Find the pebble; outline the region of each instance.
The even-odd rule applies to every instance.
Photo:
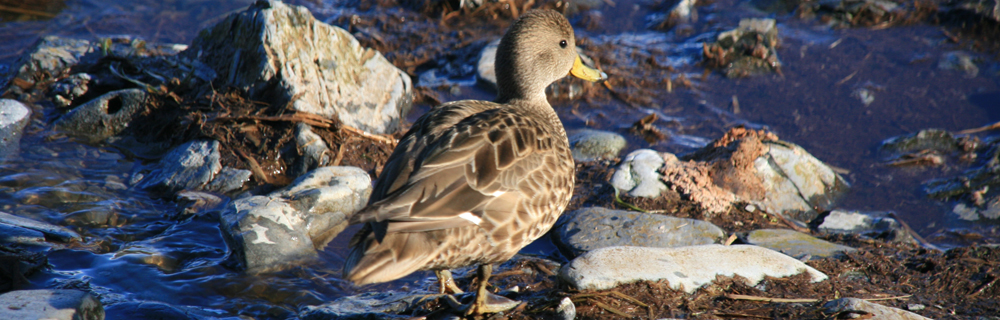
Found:
[[[783,229],[761,229],[748,232],[745,238],[746,243],[767,248],[781,252],[792,257],[809,256],[812,258],[823,258],[836,256],[846,252],[857,251],[857,249],[842,245],[833,243],[802,233],[793,230]]]
[[[38,290],[22,290],[8,292],[0,295],[0,319],[34,319],[57,320],[103,320],[105,316],[104,308],[99,300],[89,293],[77,290],[40,289]]]
[[[5,159],[18,155],[20,148],[20,140],[24,129],[30,120],[31,110],[18,101],[9,99],[0,99],[0,161]]]
[[[664,215],[591,207],[576,210],[562,215],[553,228],[554,241],[567,257],[573,258],[592,250],[605,247],[620,246],[667,247],[677,247],[717,243],[726,235],[722,229],[708,222],[692,219],[672,217]]]
[[[577,130],[569,130],[568,135],[574,161],[583,162],[605,159],[613,159],[617,157],[619,153],[626,145],[626,141],[624,137],[616,133],[606,131],[587,129],[581,129]]]
[[[558,315],[559,319],[566,320],[572,320],[576,318],[576,310],[575,306],[572,301],[569,297],[564,297],[556,307],[556,312]]]
[[[891,217],[885,212],[864,212],[835,209],[830,212],[816,228],[820,231],[828,233],[851,234],[859,234],[871,238],[882,239],[893,242],[917,243],[911,234],[895,219]]]
[[[663,156],[659,153],[650,149],[640,149],[632,152],[627,155],[617,169],[611,179],[611,184],[620,191],[625,193],[633,197],[641,197],[654,198],[659,197],[661,193],[667,189],[666,185],[662,182],[662,176],[657,172],[666,163]]]
[[[738,275],[744,278],[748,285],[754,286],[766,277],[784,277],[807,272],[814,283],[827,279],[826,275],[796,259],[766,248],[749,245],[726,246],[713,244],[675,248],[609,247],[594,250],[574,259],[560,270],[559,279],[577,290],[605,290],[621,285],[645,280],[650,281],[667,280],[674,289],[692,293],[702,286],[711,283],[718,275],[730,277]]]
[[[925,320],[930,319],[911,312],[870,302],[861,299],[853,298],[843,298],[830,301],[823,305],[823,312],[826,314],[836,314],[841,318],[865,317],[870,319],[891,320]]]

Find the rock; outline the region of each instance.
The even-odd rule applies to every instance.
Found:
[[[16,228],[0,224],[0,237],[0,292],[6,292],[31,285],[27,277],[37,272],[51,267],[47,258],[48,251],[41,251],[34,248],[23,248],[19,246],[8,246],[3,238],[7,237],[6,231]]]
[[[319,306],[305,306],[299,316],[302,320],[353,319],[407,319],[411,317],[402,314],[411,309],[427,298],[428,293],[422,294],[403,293],[391,291],[371,292],[340,298],[332,302]]]
[[[125,89],[110,92],[75,108],[58,119],[55,123],[56,129],[89,143],[97,143],[123,132],[138,115],[146,108],[148,96],[143,89]]]
[[[52,86],[50,93],[53,97],[53,101],[58,107],[63,108],[69,107],[78,98],[82,97],[89,89],[89,85],[92,79],[92,76],[86,73],[77,73],[60,80]]]
[[[857,249],[846,246],[833,243],[805,234],[796,231],[785,229],[762,229],[749,232],[744,238],[746,243],[763,247],[777,251],[793,257],[824,258],[837,256],[845,252],[856,251]]]
[[[956,151],[960,148],[958,139],[951,133],[947,131],[938,129],[926,129],[916,132],[918,133],[894,137],[884,140],[881,144],[880,148],[884,151],[895,153],[905,153],[932,150],[934,151],[949,152]]]
[[[667,280],[674,289],[692,293],[702,286],[711,283],[718,275],[730,277],[738,275],[746,279],[748,285],[754,286],[766,277],[785,277],[805,272],[809,274],[813,282],[824,281],[827,276],[800,261],[772,250],[756,246],[744,245],[724,246],[715,244],[674,248],[616,247],[607,247],[591,251],[573,260],[559,271],[559,279],[578,290],[606,290],[625,284],[644,280],[651,281]]]
[[[231,168],[229,167],[223,167],[214,177],[202,190],[211,192],[215,192],[224,194],[232,192],[242,188],[245,183],[249,182],[252,172],[248,170]]]
[[[61,74],[66,70],[78,64],[87,54],[95,52],[95,48],[89,41],[76,39],[64,38],[56,36],[46,36],[41,39],[29,50],[30,54],[21,57],[15,64],[14,80],[13,84],[23,89],[35,85],[36,81],[44,82],[52,79],[52,76]],[[12,79],[2,79],[0,87],[5,87]]]
[[[664,179],[669,187],[696,202],[709,213],[716,214],[728,211],[733,202],[747,201],[766,212],[781,214],[798,221],[802,226],[819,216],[814,208],[830,209],[850,185],[830,168],[797,145],[778,140],[777,136],[764,130],[752,130],[737,126],[705,147],[685,156],[690,161],[664,166]],[[730,193],[721,192],[719,188]]]
[[[738,28],[720,33],[715,43],[707,44],[703,52],[704,57],[708,65],[725,69],[724,72],[728,78],[737,78],[773,72],[780,69],[781,63],[777,55],[778,34],[775,19],[762,19],[750,18],[740,20]]]
[[[49,236],[64,242],[75,241],[79,241],[82,239],[80,235],[73,231],[66,228],[35,220],[10,214],[4,212],[0,212],[0,223],[19,227],[37,231]]]
[[[0,99],[0,161],[5,159],[18,155],[20,151],[20,140],[24,129],[30,120],[31,110],[16,100],[4,99]]]
[[[479,80],[487,84],[492,88],[496,89],[496,83],[497,83],[495,71],[495,63],[496,53],[500,40],[499,38],[487,44],[482,50],[477,63],[477,75]]]
[[[220,161],[220,142],[212,140],[198,140],[185,143],[175,148],[162,158],[154,165],[142,170],[145,174],[138,173],[133,175],[132,184],[138,188],[167,193],[172,193],[183,190],[199,190],[213,180],[215,176],[222,168]]]
[[[105,318],[104,308],[98,299],[89,293],[77,290],[64,290],[41,289],[37,290],[27,290],[13,291],[0,295],[0,319],[27,319],[78,320],[101,320]]]
[[[996,0],[959,0],[955,6],[956,9],[969,12],[983,19],[989,19],[995,22],[1000,22],[1000,1]]]
[[[213,69],[219,76],[217,87],[230,85],[245,90],[251,99],[265,101],[273,105],[282,106],[290,103],[292,109],[329,117],[337,117],[344,124],[377,134],[391,134],[400,128],[400,119],[404,118],[412,103],[412,85],[408,75],[391,64],[378,52],[369,48],[362,48],[357,40],[345,30],[316,20],[305,7],[287,5],[279,1],[257,1],[245,11],[231,15],[216,25],[203,31],[181,55],[192,60],[199,60]]]
[[[176,306],[160,302],[152,301],[127,301],[108,306],[105,310],[106,319],[154,319],[219,320],[229,319],[232,320],[240,320],[240,317],[222,317],[222,314],[215,313],[194,307],[182,306]]]
[[[842,318],[866,317],[871,319],[890,320],[928,320],[930,319],[911,312],[878,304],[855,298],[842,298],[837,300],[829,301],[823,305],[823,313],[828,314],[836,314]]]
[[[681,0],[676,3],[665,13],[652,14],[646,19],[651,22],[646,26],[654,29],[667,30],[679,25],[692,23],[698,21],[697,9],[696,11],[697,0]]]
[[[236,262],[250,273],[258,273],[274,271],[317,257],[317,250],[323,247],[346,227],[348,217],[366,204],[372,188],[370,177],[364,170],[354,167],[321,167],[299,178],[289,186],[265,196],[255,196],[236,200],[226,206],[220,215],[223,233]]]
[[[912,236],[897,220],[891,217],[888,213],[880,212],[876,212],[864,213],[856,211],[848,211],[836,209],[830,212],[816,228],[820,231],[830,233],[840,233],[859,234],[866,237],[894,242],[900,242],[918,244]]]
[[[576,319],[576,310],[575,306],[572,301],[569,297],[564,297],[556,307],[556,312],[561,320],[571,320]]]
[[[963,72],[966,78],[974,78],[979,74],[979,69],[973,61],[973,57],[964,52],[954,51],[943,54],[938,64],[938,68],[944,70],[955,70]]]
[[[612,177],[611,184],[620,191],[624,192],[633,197],[641,197],[654,198],[659,196],[663,191],[667,190],[667,186],[661,181],[662,177],[658,172],[665,163],[664,157],[654,150],[646,149],[639,149],[628,154],[619,166]]]
[[[0,244],[7,244],[12,243],[16,244],[37,245],[41,245],[45,244],[45,238],[43,233],[32,229],[0,223]]]
[[[296,126],[295,137],[296,149],[298,156],[295,160],[292,169],[287,173],[292,177],[297,177],[302,175],[309,171],[319,167],[328,165],[333,160],[331,159],[332,153],[327,145],[321,137],[312,131],[312,127],[304,123],[298,123]]]
[[[717,243],[725,236],[724,231],[711,223],[699,220],[673,217],[655,214],[590,207],[563,214],[552,229],[554,241],[568,258],[573,258],[595,249],[614,246],[669,247],[677,247]]]
[[[626,145],[626,141],[624,137],[616,133],[598,130],[585,129],[569,130],[568,136],[574,160],[581,162],[592,161],[602,159],[613,159],[617,157],[619,153]]]

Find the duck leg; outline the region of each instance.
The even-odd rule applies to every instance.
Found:
[[[517,307],[521,301],[512,300],[505,297],[493,294],[487,290],[488,284],[488,280],[492,272],[492,264],[481,264],[477,270],[478,282],[476,294],[472,303],[466,306],[461,306],[465,309],[464,314],[468,315],[503,312]]]
[[[457,287],[453,278],[449,270],[435,270],[435,274],[437,277],[439,285],[439,293],[444,294],[460,294],[465,292]]]

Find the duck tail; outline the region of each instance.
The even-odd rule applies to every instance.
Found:
[[[368,228],[357,234],[351,242],[352,249],[347,258],[343,270],[343,278],[352,282],[357,285],[385,282],[399,279],[419,270],[429,262],[437,250],[430,246],[430,241],[422,233],[388,233],[381,242],[377,242],[373,233]]]

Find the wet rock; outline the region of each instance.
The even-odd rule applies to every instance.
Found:
[[[778,140],[778,136],[763,130],[754,130],[738,127],[732,129],[719,139],[705,147],[685,156],[687,162],[678,162],[664,166],[664,179],[669,187],[684,196],[696,202],[710,214],[727,212],[733,203],[742,201],[749,202],[766,212],[783,214],[800,222],[802,226],[819,216],[815,208],[829,209],[850,185],[830,168],[797,145]]]
[[[30,282],[26,277],[44,269],[50,267],[46,254],[48,252],[36,252],[15,246],[7,246],[7,243],[1,239],[6,238],[5,233],[0,233],[0,292],[5,292],[29,286]],[[4,232],[17,227],[0,227],[0,232]]]
[[[620,191],[624,192],[633,197],[641,197],[654,198],[660,196],[661,192],[667,190],[667,186],[662,181],[662,175],[657,172],[665,163],[664,157],[672,157],[672,155],[663,156],[659,153],[653,150],[647,149],[641,149],[632,152],[626,156],[613,175],[611,180],[611,184]]]
[[[726,246],[720,245],[701,245],[676,248],[612,247],[593,250],[573,260],[560,270],[559,277],[562,281],[579,290],[601,290],[610,289],[620,285],[644,280],[651,281],[667,280],[674,289],[692,293],[702,286],[711,283],[718,275],[730,277],[738,275],[746,279],[748,285],[755,285],[766,277],[784,277],[806,272],[811,276],[813,282],[824,281],[827,276],[800,261],[777,252],[762,247],[746,245]]]
[[[45,243],[44,233],[26,228],[0,223],[0,244],[7,244],[11,243],[15,244],[40,245]]]
[[[303,320],[351,319],[407,319],[411,317],[402,314],[413,308],[423,300],[427,298],[426,294],[403,293],[392,291],[384,292],[371,292],[340,298],[332,302],[319,306],[306,306],[298,316]]]
[[[966,78],[974,78],[979,74],[979,69],[973,61],[972,56],[964,52],[958,51],[944,53],[941,58],[938,64],[938,68],[944,70],[955,70],[963,72]]]
[[[834,257],[842,254],[846,252],[856,251],[857,249],[819,239],[812,236],[795,231],[786,229],[761,229],[748,232],[744,238],[746,243],[768,248],[785,254],[797,258],[807,257],[811,259],[816,258]]]
[[[201,190],[226,194],[237,190],[243,187],[245,183],[249,182],[252,172],[248,170],[231,168],[229,167],[223,167],[206,186]]]
[[[296,126],[295,137],[296,149],[298,156],[295,160],[292,169],[287,173],[292,177],[297,177],[319,167],[328,165],[332,161],[330,149],[321,137],[312,131],[312,127],[304,123],[298,123]]]
[[[21,103],[15,100],[5,99],[0,99],[0,161],[5,159],[18,155],[20,148],[20,139],[23,133],[23,130],[30,120],[31,111]]]
[[[878,304],[855,298],[842,298],[837,300],[829,301],[823,305],[823,313],[828,314],[835,314],[843,318],[866,317],[871,319],[898,320],[926,320],[930,319],[911,312]]]
[[[37,290],[27,290],[13,291],[0,295],[0,319],[41,319],[64,320],[101,320],[105,318],[104,308],[98,299],[89,293],[77,290],[62,290],[41,289]]]
[[[896,153],[903,153],[927,150],[932,150],[946,152],[951,152],[959,149],[959,143],[957,138],[951,133],[947,131],[938,129],[925,129],[913,134],[905,135],[891,138],[884,140],[881,144],[881,149],[885,151]]]
[[[65,242],[81,240],[81,236],[75,232],[64,227],[59,226],[23,217],[17,216],[4,212],[0,212],[0,223],[37,231],[42,233],[49,237]]]
[[[55,123],[56,129],[89,143],[97,143],[123,132],[130,124],[146,107],[148,96],[143,89],[126,89],[110,92],[80,106],[75,108],[58,119]]]
[[[895,218],[890,217],[888,213],[880,212],[865,212],[838,210],[834,210],[829,213],[817,227],[818,230],[826,233],[859,234],[866,237],[894,242],[902,242],[916,244],[916,241]]]
[[[257,1],[245,11],[231,15],[211,28],[202,31],[182,56],[201,61],[216,71],[219,76],[217,86],[231,85],[246,91],[252,99],[264,101],[279,106],[290,104],[292,109],[338,119],[344,124],[377,134],[391,134],[399,129],[400,123],[412,104],[412,85],[408,75],[391,64],[378,52],[369,48],[362,48],[357,40],[345,30],[316,20],[305,7],[287,5],[279,1]]]
[[[58,75],[79,63],[88,54],[94,52],[96,48],[88,41],[84,40],[65,38],[54,36],[46,36],[41,39],[29,50],[30,54],[21,57],[15,64],[14,78],[1,80],[0,87],[4,87],[9,83],[23,90],[35,85],[36,81],[44,82],[51,79],[52,75]]]
[[[152,301],[127,301],[108,306],[105,310],[106,319],[165,319],[204,320],[243,319],[238,317],[223,317],[223,314],[214,313],[194,307],[182,306],[176,306],[160,302]]]
[[[69,76],[63,79],[59,80],[56,84],[52,86],[50,94],[51,94],[55,105],[61,108],[66,108],[73,104],[76,99],[86,94],[89,89],[89,85],[92,79],[93,79],[91,75],[84,73],[77,73]]]
[[[317,257],[317,250],[323,247],[346,227],[349,215],[361,209],[367,201],[372,189],[370,177],[364,170],[354,167],[321,167],[299,178],[289,186],[265,196],[254,196],[236,200],[226,206],[220,216],[223,233],[237,264],[251,273],[267,272],[281,269]]]
[[[587,129],[569,130],[568,136],[574,160],[581,162],[592,161],[602,159],[613,159],[617,157],[619,153],[626,145],[626,141],[624,137],[616,133],[604,131]]]
[[[829,24],[832,26],[844,27],[859,26],[872,26],[884,23],[888,23],[896,20],[894,14],[901,10],[900,5],[895,2],[888,0],[821,0],[814,10],[824,13],[829,16]]]
[[[725,236],[724,231],[711,223],[699,220],[636,212],[593,207],[576,210],[562,215],[553,228],[554,241],[567,257],[573,258],[592,250],[605,247],[618,246],[667,247],[677,247],[717,243]]]
[[[133,175],[132,184],[141,189],[146,189],[172,193],[182,190],[198,190],[212,181],[216,173],[222,169],[219,150],[221,144],[217,141],[211,141],[201,140],[193,141],[180,145],[165,156],[155,165],[142,170],[146,174],[138,173]]]
[[[703,52],[704,57],[709,66],[717,68],[724,68],[724,73],[730,78],[744,77],[773,72],[781,68],[781,63],[777,55],[776,47],[778,43],[778,36],[775,19],[744,19],[739,22],[739,27],[719,34],[715,43],[705,45]]]

